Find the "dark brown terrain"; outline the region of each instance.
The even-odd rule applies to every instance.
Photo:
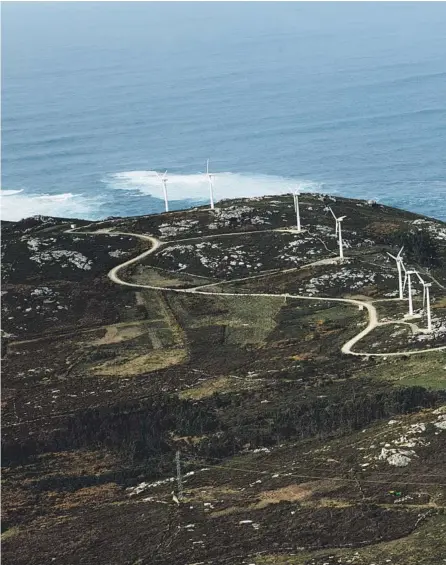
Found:
[[[2,268],[3,564],[10,565],[274,564],[439,565],[446,561],[446,223],[373,203],[304,193],[301,198],[302,234],[292,230],[295,218],[290,196],[223,201],[214,212],[205,208],[100,222],[40,217],[2,225]],[[421,284],[414,282],[415,319],[404,320],[408,302],[398,300],[396,268],[385,253],[395,253],[404,244],[404,263],[431,283],[433,332],[427,334]],[[345,261],[339,262],[333,222],[328,206],[344,219]],[[176,479],[175,452],[180,451],[183,491],[181,497]],[[378,324],[354,341],[371,323],[371,310],[376,312]],[[141,259],[117,269],[122,264],[148,251]]]

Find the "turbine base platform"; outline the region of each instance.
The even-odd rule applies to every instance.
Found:
[[[405,314],[404,317],[405,320],[415,319],[419,319],[423,316],[420,314]]]

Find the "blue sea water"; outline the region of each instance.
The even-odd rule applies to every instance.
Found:
[[[202,173],[209,157],[217,198],[285,192],[294,187],[375,200],[446,220],[446,2],[388,2],[302,2],[27,2],[2,4],[2,218],[14,219],[35,214],[67,215],[97,219],[105,216],[149,213],[163,211],[162,188],[154,172],[168,170],[168,188],[172,209],[207,200],[207,183]]]

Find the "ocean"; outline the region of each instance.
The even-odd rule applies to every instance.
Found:
[[[168,188],[171,210],[207,203],[208,191],[204,170],[209,157],[217,199],[287,192],[296,189],[370,199],[446,220],[446,2],[62,2],[3,3],[2,8],[2,219],[9,220],[40,214],[96,219],[108,216],[156,213],[164,209],[161,183],[154,171],[168,171]]]

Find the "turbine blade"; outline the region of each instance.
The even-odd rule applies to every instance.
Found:
[[[400,257],[404,248],[404,246],[402,246],[397,255],[397,257]]]
[[[387,252],[387,255],[391,257],[392,259],[397,260],[397,257]]]
[[[331,207],[329,207],[329,209],[334,219],[337,220],[337,218],[334,213]]]
[[[207,175],[209,175],[209,159],[207,159],[206,170]]]
[[[416,270],[415,273],[420,281],[422,285],[423,284],[424,286],[425,282],[418,272]]]
[[[403,294],[406,286],[406,285],[408,277],[406,270],[405,272],[405,276],[403,286]]]
[[[423,309],[425,308],[426,298],[427,291],[426,290],[426,286],[423,285]]]

